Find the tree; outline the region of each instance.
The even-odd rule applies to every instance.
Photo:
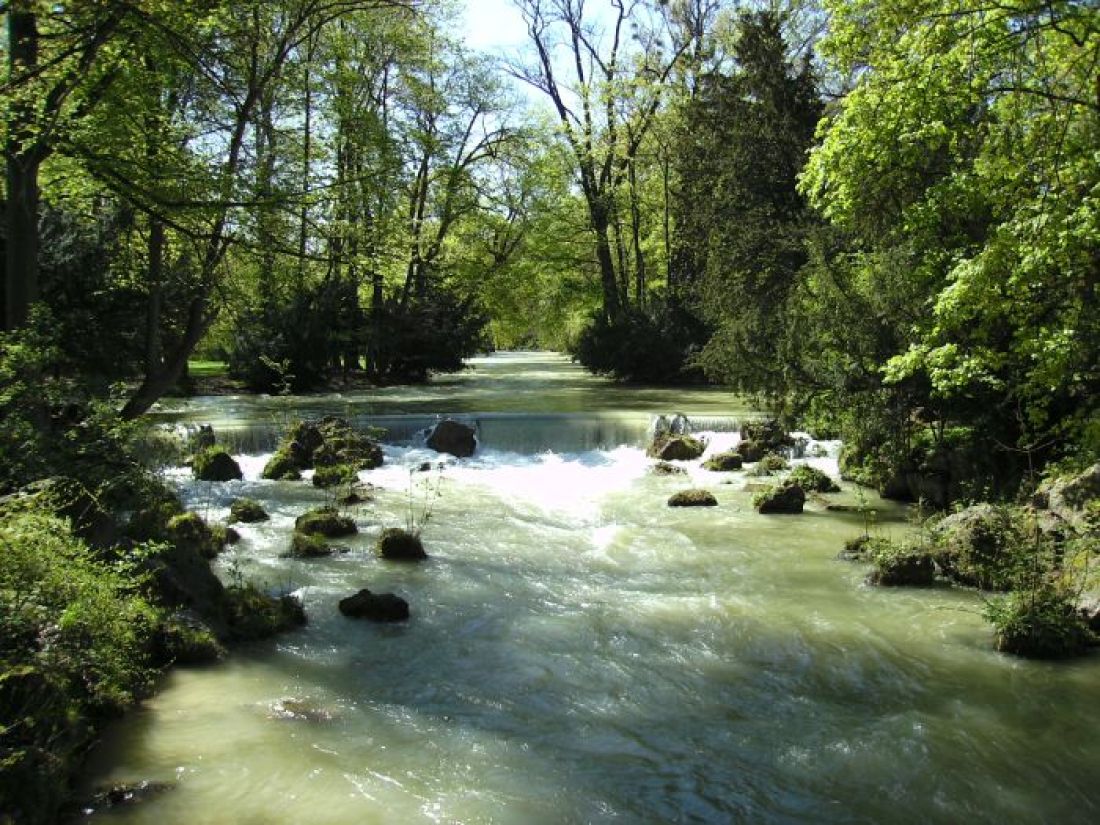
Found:
[[[1027,1],[994,5],[970,2],[828,3],[832,26],[822,48],[836,70],[859,78],[852,92],[830,113],[803,180],[803,189],[834,224],[850,234],[867,261],[893,259],[917,294],[908,298],[919,310],[880,374],[887,388],[906,388],[934,421],[937,437],[961,424],[1001,452],[1023,450],[1042,456],[1076,443],[1095,451],[1100,442],[1095,413],[1100,391],[1100,329],[1097,310],[1100,272],[1100,166],[1094,148],[1100,144],[1100,101],[1095,83],[1100,57],[1100,23],[1090,3]]]
[[[806,259],[804,238],[812,220],[796,185],[821,111],[809,59],[791,64],[779,14],[758,11],[740,16],[733,51],[736,67],[730,74],[714,71],[700,77],[696,94],[684,105],[676,158],[679,186],[675,209],[677,284],[691,285],[700,309],[715,331],[699,358],[709,375],[741,390],[780,396],[791,388],[791,374],[779,352],[785,332],[785,305]]]

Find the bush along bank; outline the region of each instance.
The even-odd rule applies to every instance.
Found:
[[[102,726],[149,694],[157,674],[169,665],[218,661],[233,642],[261,638],[305,622],[301,604],[291,596],[272,596],[256,585],[239,580],[227,587],[211,571],[208,558],[217,552],[219,531],[204,523],[198,515],[184,512],[179,500],[154,477],[147,474],[134,477],[128,518],[118,519],[95,507],[95,497],[77,495],[82,486],[68,479],[52,479],[0,500],[0,823],[52,823],[64,813],[71,792],[71,780]]]
[[[1027,504],[976,504],[937,519],[917,541],[901,543],[865,534],[848,542],[840,558],[869,562],[874,566],[867,582],[880,585],[929,585],[936,576],[955,585],[978,588],[984,593],[983,613],[992,626],[994,647],[1000,651],[1028,658],[1057,659],[1078,656],[1100,643],[1100,514],[1100,462],[1085,471],[1051,477],[1041,485]]]

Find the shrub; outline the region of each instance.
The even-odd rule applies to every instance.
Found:
[[[63,798],[58,792],[100,720],[121,711],[149,689],[153,673],[148,651],[161,614],[136,593],[135,559],[126,557],[107,564],[84,543],[71,535],[67,522],[39,511],[23,509],[0,514],[0,738],[4,755],[0,784],[0,797],[16,821],[39,822],[52,821]]]
[[[804,491],[811,492],[831,493],[839,492],[840,488],[827,474],[809,465],[800,465],[791,472],[789,479],[799,485]]]
[[[1044,583],[1033,588],[990,600],[986,603],[984,613],[993,626],[995,648],[999,651],[1029,658],[1053,659],[1083,655],[1093,637],[1085,620],[1076,609],[1070,596],[1051,585]]]

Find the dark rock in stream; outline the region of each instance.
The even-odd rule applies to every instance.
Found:
[[[119,783],[109,787],[97,789],[88,804],[82,807],[82,812],[86,815],[105,810],[137,804],[168,791],[175,789],[175,783],[144,780],[136,783]]]
[[[243,474],[238,463],[223,447],[213,446],[196,453],[192,460],[191,465],[194,477],[199,480],[221,482],[243,479]]]
[[[343,615],[353,618],[362,618],[378,622],[393,622],[404,621],[409,618],[409,607],[407,602],[402,598],[392,593],[375,594],[364,588],[357,593],[339,601],[338,608]]]
[[[716,506],[718,502],[711,492],[706,490],[698,489],[690,489],[677,492],[669,498],[667,504],[671,507],[685,507]]]
[[[337,538],[356,534],[358,530],[354,521],[349,517],[341,515],[334,507],[322,507],[304,513],[295,520],[295,530],[303,533],[319,535],[329,538]]]
[[[761,514],[802,514],[806,497],[805,492],[798,484],[785,480],[781,484],[756,494],[752,503]]]
[[[680,475],[686,474],[686,469],[665,461],[660,461],[650,467],[650,472],[655,475],[661,476]]]
[[[384,559],[396,561],[418,561],[428,558],[418,535],[400,528],[386,528],[376,542],[376,552]]]
[[[446,453],[459,458],[465,458],[473,455],[477,447],[476,434],[473,427],[451,419],[446,419],[437,423],[433,428],[427,439],[427,446],[437,452]]]
[[[704,469],[714,472],[729,472],[742,469],[743,465],[743,457],[739,454],[733,451],[728,451],[711,456],[703,465]]]

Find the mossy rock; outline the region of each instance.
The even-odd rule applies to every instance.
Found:
[[[125,529],[126,535],[135,541],[169,541],[168,524],[172,518],[183,513],[184,508],[178,496],[165,489],[149,495],[141,507],[132,513]]]
[[[728,451],[714,455],[707,460],[702,464],[704,469],[715,472],[729,472],[742,469],[743,465],[743,457],[735,451]]]
[[[763,443],[752,440],[743,440],[736,445],[735,450],[745,463],[751,463],[758,462],[767,452],[767,446]]]
[[[749,470],[750,475],[759,476],[768,476],[789,469],[789,463],[785,457],[776,453],[772,452],[764,455],[757,461],[754,467]]]
[[[801,465],[793,469],[788,479],[798,484],[805,492],[833,493],[840,492],[840,487],[829,475],[818,469],[808,465]]]
[[[206,523],[196,512],[186,512],[172,517],[167,524],[167,538],[178,547],[192,550],[204,559],[213,559],[225,549],[226,537],[224,530],[218,531]]]
[[[195,478],[199,480],[221,482],[243,479],[243,474],[239,465],[224,447],[214,445],[202,450],[193,457],[191,466]]]
[[[292,467],[298,471],[317,467],[345,464],[358,470],[371,469],[381,466],[384,460],[384,454],[379,444],[365,434],[354,430],[346,420],[333,416],[329,416],[316,420],[295,422],[280,444],[276,454],[281,460],[272,470],[272,478],[287,478]]]
[[[931,553],[925,548],[908,545],[896,545],[889,542],[889,546],[878,550],[873,557],[874,568],[866,579],[869,584],[881,586],[910,586],[921,587],[933,585],[935,577],[935,567]]]
[[[269,520],[270,516],[257,501],[247,498],[238,498],[231,503],[230,510],[229,523],[256,523]]]
[[[334,507],[321,507],[303,514],[295,520],[295,529],[300,532],[319,535],[329,538],[335,538],[353,535],[359,532],[355,523],[350,517],[341,515]]]
[[[239,587],[227,588],[227,620],[230,634],[233,639],[243,641],[260,639],[304,625],[307,619],[301,603],[294,595],[271,596],[265,593],[254,585],[249,583]]]
[[[319,466],[315,469],[312,481],[313,486],[324,489],[349,485],[355,482],[357,478],[357,472],[355,468],[347,464],[335,464]]]
[[[386,528],[376,541],[376,551],[383,559],[398,561],[417,561],[428,558],[419,535],[400,528]]]
[[[776,419],[744,422],[740,429],[740,436],[742,443],[749,442],[757,444],[765,451],[772,451],[793,446],[794,442],[792,438]]]
[[[934,526],[932,531],[936,546],[936,560],[944,575],[961,584],[988,590],[1008,590],[1023,576],[1027,575],[1037,563],[1053,566],[1053,561],[1044,557],[1042,542],[1038,547],[1025,536],[1017,509],[980,503],[946,517]]]
[[[683,475],[687,472],[685,468],[664,461],[660,461],[650,467],[649,470],[654,475],[662,476]]]
[[[699,458],[705,450],[706,444],[698,439],[685,435],[665,435],[656,439],[647,452],[650,457],[657,458],[663,461],[686,460],[694,460]]]
[[[785,480],[780,484],[758,493],[754,496],[753,505],[761,514],[802,514],[806,496],[803,489],[796,483]]]
[[[295,530],[292,535],[291,543],[287,556],[297,558],[314,558],[326,556],[333,554],[333,548],[329,546],[322,535]]]
[[[671,507],[703,507],[716,506],[718,503],[713,494],[706,490],[698,489],[689,489],[680,491],[672,495],[668,500],[667,504]]]
[[[1074,657],[1084,654],[1095,639],[1085,619],[1078,611],[1069,596],[1048,585],[1043,585],[1038,588],[1015,592],[987,603],[985,610],[986,617],[994,625],[994,646],[998,651],[1032,659],[1057,659]]]
[[[209,626],[190,611],[178,611],[166,619],[160,627],[154,639],[155,657],[159,662],[182,664],[207,664],[222,660],[226,655],[226,650]]]
[[[269,480],[287,480],[292,481],[301,479],[300,469],[291,454],[285,450],[277,450],[266,464],[262,472],[262,478]]]

